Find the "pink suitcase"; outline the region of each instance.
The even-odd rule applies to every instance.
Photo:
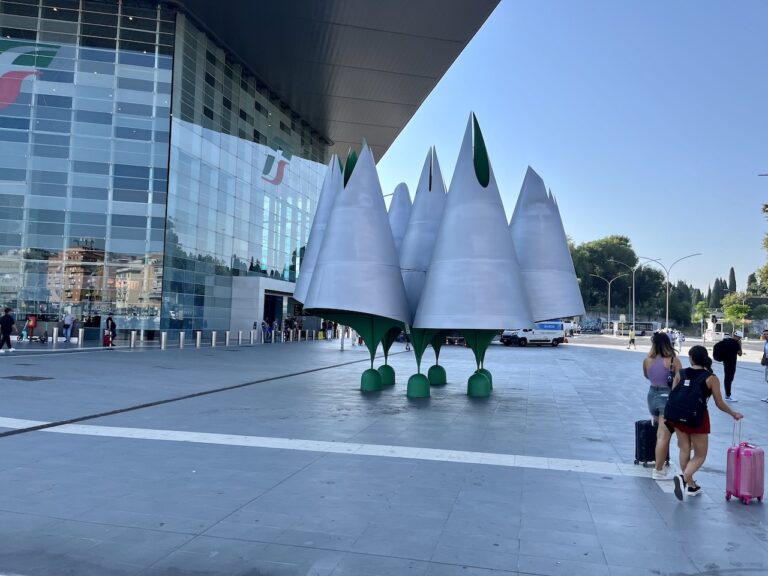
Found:
[[[764,477],[765,465],[763,449],[745,442],[740,442],[736,444],[734,440],[734,445],[729,448],[727,454],[726,493],[726,500],[730,500],[732,496],[740,499],[746,505],[755,497],[761,503],[764,495]],[[739,425],[739,437],[741,436]]]

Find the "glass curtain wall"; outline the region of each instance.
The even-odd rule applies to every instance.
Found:
[[[181,13],[178,18],[174,70],[173,118],[163,294],[162,328],[173,330],[225,330],[229,328],[233,277],[259,275],[294,282],[303,248],[306,243],[323,179],[328,146],[319,135],[282,101]]]
[[[0,4],[0,276],[0,301],[15,308],[18,317],[36,313],[41,321],[58,321],[66,310],[87,325],[97,326],[112,311],[121,326],[153,327],[159,324],[162,282],[175,13],[155,3],[137,1],[63,0],[3,0]]]

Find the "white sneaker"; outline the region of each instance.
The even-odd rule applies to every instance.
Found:
[[[0,353],[4,353],[2,354],[6,353],[6,349],[2,348],[1,350],[0,348]]]
[[[654,469],[652,473],[652,479],[657,480],[672,480],[673,477],[668,467],[664,467],[661,471]]]
[[[9,350],[8,348],[8,352],[14,352],[16,349],[12,347]]]
[[[728,396],[724,399],[728,402],[738,402],[738,400],[730,396]]]

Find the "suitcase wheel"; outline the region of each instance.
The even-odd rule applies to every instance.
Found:
[[[725,497],[726,501],[730,501],[732,494],[730,492],[726,492]]]
[[[638,465],[639,463],[639,461],[638,460],[634,460],[634,465]]]
[[[744,505],[748,505],[750,500],[750,498],[748,497],[743,497],[741,500]]]

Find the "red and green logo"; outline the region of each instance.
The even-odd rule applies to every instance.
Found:
[[[58,52],[61,46],[10,40],[0,40],[0,109],[4,109],[16,101],[20,93],[24,80],[33,76],[40,76],[42,73],[41,69],[47,68]]]
[[[262,179],[271,184],[277,186],[283,181],[285,174],[285,170],[293,155],[292,149],[288,143],[279,138],[274,138],[269,146],[274,152],[274,154],[268,154],[262,173]]]

